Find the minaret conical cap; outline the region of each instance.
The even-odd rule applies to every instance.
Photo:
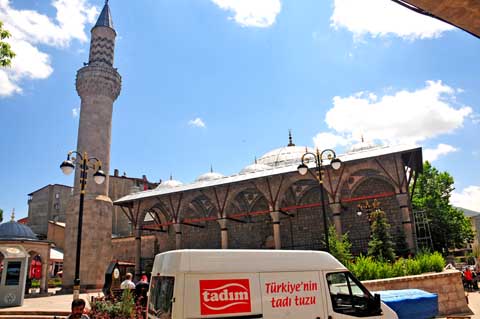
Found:
[[[110,10],[108,3],[108,0],[106,0],[103,8],[94,27],[102,26],[111,28],[112,29],[113,29],[113,25],[112,18]]]

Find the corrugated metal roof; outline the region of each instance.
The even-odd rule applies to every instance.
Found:
[[[186,184],[176,187],[143,191],[127,195],[116,200],[114,204],[120,205],[124,203],[152,197],[170,194],[216,186],[250,180],[268,176],[271,176],[288,173],[296,171],[300,162],[281,167],[272,167],[271,169],[250,173],[227,176],[213,180],[203,181]],[[376,148],[350,153],[339,155],[338,157],[342,162],[346,162],[396,153],[404,152],[408,151],[421,150],[421,147],[408,145],[399,145],[395,146],[380,146]],[[308,165],[313,168],[316,164],[311,161]]]

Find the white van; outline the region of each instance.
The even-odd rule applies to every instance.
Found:
[[[317,319],[352,318],[356,317],[373,318],[398,319],[396,313],[380,301],[379,295],[374,296],[336,259],[328,253],[315,251],[257,250],[176,250],[159,254],[155,257],[149,292],[147,313],[149,318],[173,319],[214,318]]]

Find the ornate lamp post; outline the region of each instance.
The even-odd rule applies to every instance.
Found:
[[[80,277],[79,275],[80,267],[81,238],[83,221],[83,211],[85,190],[87,182],[87,177],[88,169],[90,168],[96,170],[93,175],[95,183],[101,184],[105,181],[106,177],[105,173],[101,170],[101,161],[94,157],[89,158],[86,152],[83,152],[83,155],[77,151],[70,151],[67,156],[67,159],[59,166],[65,175],[71,174],[75,168],[76,164],[79,165],[80,171],[80,199],[79,206],[78,225],[77,236],[76,251],[75,272],[75,276],[73,290],[73,298],[78,300],[80,291]],[[71,158],[72,153],[78,155],[78,160],[73,157]]]
[[[371,205],[368,201],[367,199],[364,203],[360,203],[357,205],[357,209],[358,209],[356,213],[359,216],[361,216],[365,211],[368,215],[368,219],[370,223],[371,221],[370,213],[376,211],[380,209],[380,202],[375,199],[374,199]]]
[[[330,164],[333,170],[338,170],[342,164],[341,160],[336,157],[336,153],[331,149],[326,149],[320,152],[317,148],[315,153],[306,151],[306,153],[302,155],[301,164],[297,167],[298,171],[301,175],[305,175],[309,172],[309,168],[306,164],[305,158],[308,156],[313,157],[316,164],[317,174],[317,180],[319,183],[321,190],[321,200],[323,216],[324,228],[324,235],[325,237],[326,251],[330,252],[327,220],[325,204],[323,184],[322,172],[324,168],[323,164],[323,160],[330,160]]]

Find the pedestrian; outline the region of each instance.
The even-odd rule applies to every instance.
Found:
[[[136,296],[137,300],[143,308],[147,306],[147,295],[149,287],[147,275],[143,274],[140,279],[141,280],[137,282],[135,290],[136,290]]]
[[[470,269],[471,268],[467,266],[465,270],[464,271],[464,276],[467,288],[468,289],[473,289],[473,277],[472,273]]]
[[[72,301],[71,308],[71,314],[66,318],[69,319],[89,319],[88,315],[87,315],[83,313],[85,308],[86,302],[82,299],[76,299]]]
[[[133,277],[131,273],[127,273],[124,281],[121,283],[120,288],[123,289],[135,289],[135,284],[132,280],[132,276]]]

